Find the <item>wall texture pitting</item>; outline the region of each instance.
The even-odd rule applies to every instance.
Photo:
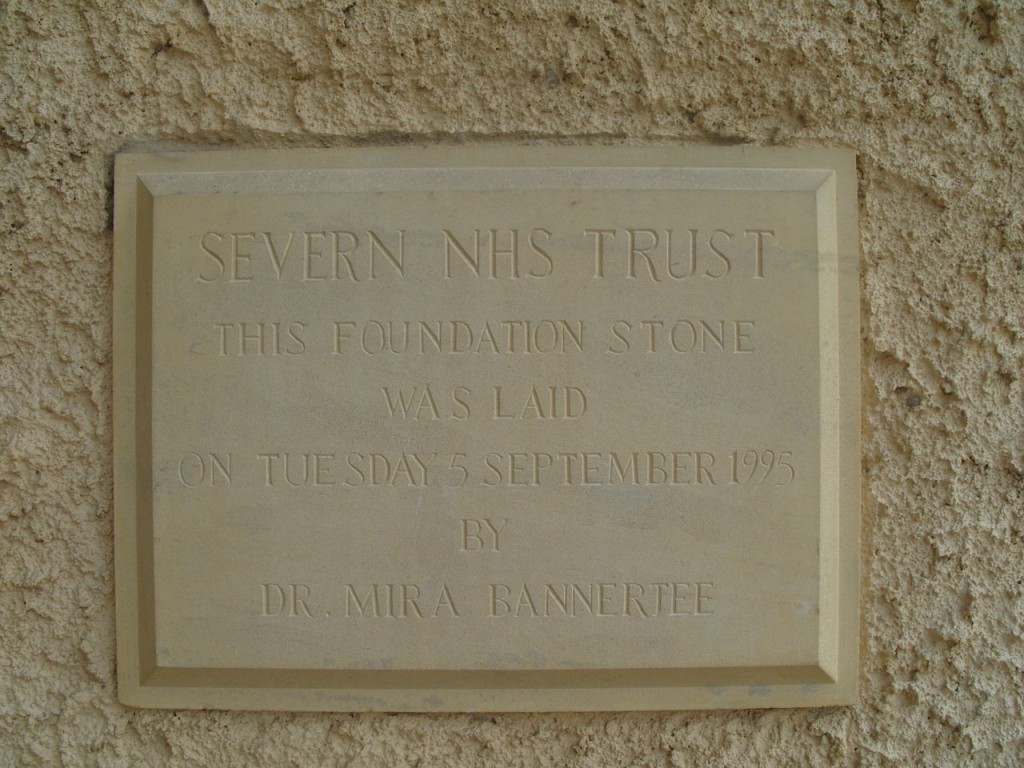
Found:
[[[1017,2],[667,2],[531,2],[217,1],[12,0],[0,3],[0,622],[0,755],[5,765],[451,766],[514,765],[1017,765],[1024,759],[1024,208],[1024,6]],[[843,709],[680,714],[433,716],[131,711],[118,706],[114,692],[111,497],[111,166],[118,149],[220,145],[246,147],[490,141],[745,143],[786,146],[849,146],[859,152],[864,316],[864,564],[862,697],[858,707]]]

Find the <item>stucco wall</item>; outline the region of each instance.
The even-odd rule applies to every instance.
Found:
[[[1024,7],[1018,2],[673,2],[654,0],[567,2],[225,1],[12,0],[0,3],[0,763],[4,765],[474,766],[483,765],[1015,765],[1024,761],[1024,396]],[[302,146],[478,141],[652,142],[852,147],[858,154],[862,248],[864,441],[862,687],[859,706],[839,709],[593,715],[432,716],[138,711],[121,708],[115,697],[111,433],[111,169],[117,150],[153,146]]]

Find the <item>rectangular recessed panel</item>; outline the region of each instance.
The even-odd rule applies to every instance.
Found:
[[[460,148],[172,153],[118,157],[115,194],[115,459],[119,689],[123,702],[140,706],[348,710],[609,710],[830,705],[854,702],[857,678],[859,449],[857,257],[854,154],[844,151],[646,148]]]

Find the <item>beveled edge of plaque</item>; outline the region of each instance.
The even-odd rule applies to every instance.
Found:
[[[201,151],[118,155],[115,162],[114,257],[114,433],[116,634],[119,701],[137,707],[319,711],[612,711],[827,706],[856,704],[859,667],[860,406],[859,271],[855,153],[844,149],[636,146],[601,147],[480,145],[469,147],[430,147]],[[532,167],[621,169],[686,168],[714,170],[719,189],[750,188],[748,171],[819,172],[816,188],[819,255],[835,265],[835,281],[820,279],[820,324],[835,333],[831,340],[823,334],[821,384],[834,387],[832,398],[822,398],[821,613],[818,666],[649,669],[434,671],[372,671],[296,669],[182,669],[157,667],[155,651],[155,614],[153,596],[152,465],[146,446],[150,444],[149,379],[151,318],[152,288],[150,283],[153,197],[180,192],[162,182],[184,173],[209,194],[223,192],[216,180],[227,174],[285,173],[295,177],[293,191],[309,189],[303,183],[345,168],[400,172],[406,169],[491,170]]]

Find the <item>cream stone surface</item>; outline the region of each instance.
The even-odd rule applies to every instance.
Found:
[[[115,488],[120,694],[125,703],[149,706],[451,711],[784,706],[854,703],[856,694],[859,503],[858,254],[853,153],[803,150],[495,147],[126,155],[118,158],[115,186]],[[299,671],[295,681],[260,690],[282,669]]]
[[[1024,8],[1012,2],[730,3],[417,3],[63,2],[14,0],[0,4],[0,324],[0,617],[0,762],[14,766],[607,765],[1015,766],[1022,756],[1022,523],[1022,263]],[[113,157],[120,151],[403,145],[513,144],[742,145],[850,149],[855,152],[862,247],[862,622],[858,702],[849,707],[686,712],[430,715],[141,710],[117,702],[114,626],[112,375]]]

